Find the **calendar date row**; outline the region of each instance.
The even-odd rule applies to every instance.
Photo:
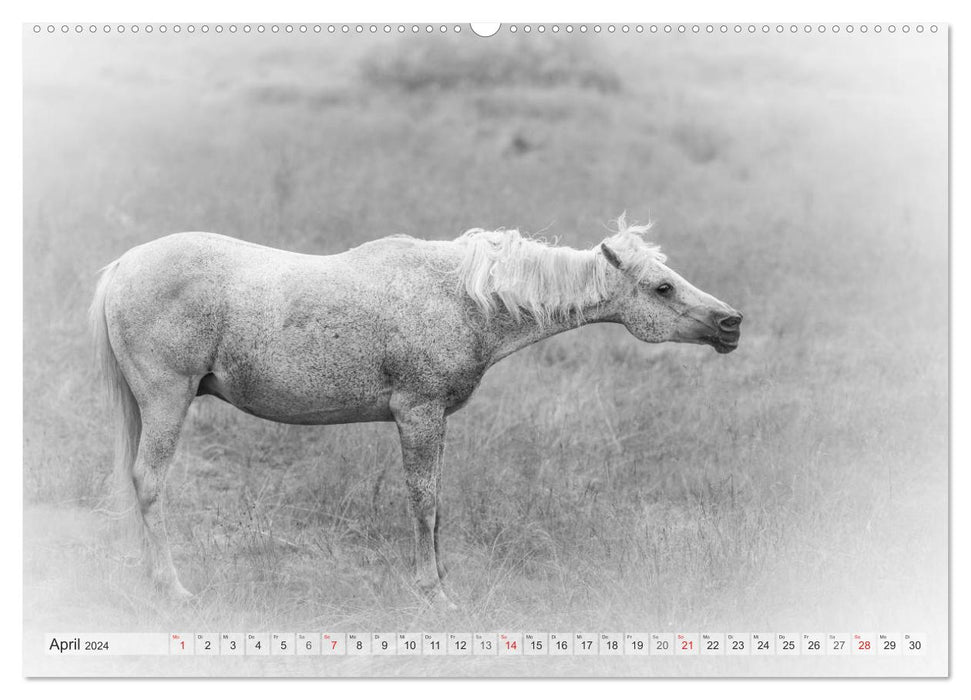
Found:
[[[798,633],[578,633],[574,632],[550,633],[531,632],[511,633],[325,633],[197,633],[172,635],[172,652],[199,655],[266,655],[459,656],[667,656],[762,655],[775,656],[796,655],[815,656],[854,655],[859,656],[922,655],[926,646],[926,635],[917,634],[877,633],[872,634]]]

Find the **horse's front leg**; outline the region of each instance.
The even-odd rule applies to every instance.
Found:
[[[434,547],[439,577],[441,581],[445,580],[447,573],[447,568],[444,563],[440,548],[440,540],[439,533],[443,517],[442,497],[444,464],[445,443],[444,438],[439,449],[436,473],[436,501],[437,505],[434,530]]]
[[[402,396],[394,396],[390,404],[398,427],[401,443],[406,482],[409,491],[415,527],[417,582],[422,591],[430,597],[447,602],[440,580],[435,539],[437,529],[439,470],[446,425],[444,407],[441,403]]]

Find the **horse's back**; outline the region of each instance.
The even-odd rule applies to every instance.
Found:
[[[293,261],[315,257],[274,248],[215,233],[205,232],[183,232],[170,234],[132,248],[119,259],[123,266],[136,274],[151,277],[169,277],[174,283],[181,280],[180,274],[187,275],[202,272],[208,272],[214,275],[247,267],[262,267],[266,269]]]

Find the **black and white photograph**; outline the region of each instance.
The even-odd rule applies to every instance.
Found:
[[[44,22],[23,24],[23,675],[35,677],[938,677],[949,675],[949,25],[941,22],[550,23]]]

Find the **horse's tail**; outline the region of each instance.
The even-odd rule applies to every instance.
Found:
[[[100,270],[100,276],[89,312],[90,323],[94,338],[97,359],[110,403],[118,423],[115,441],[113,479],[115,483],[112,488],[110,514],[114,518],[121,518],[130,522],[136,511],[137,498],[134,491],[133,472],[142,426],[140,411],[136,400],[118,362],[109,334],[105,308],[106,298],[120,261],[116,260]]]

